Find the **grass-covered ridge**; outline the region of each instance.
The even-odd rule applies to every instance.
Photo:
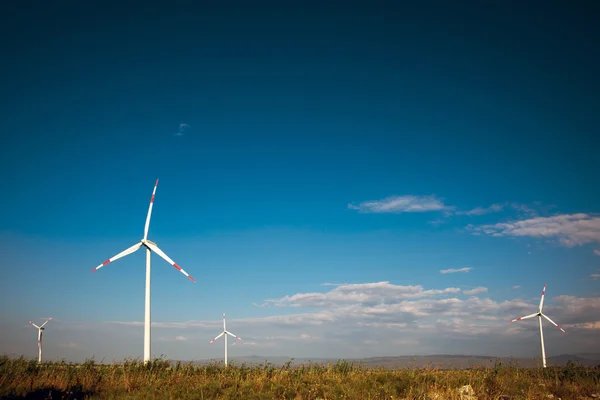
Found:
[[[261,366],[231,365],[226,368],[221,364],[200,365],[156,359],[146,365],[141,362],[133,360],[117,364],[97,364],[91,359],[82,364],[46,363],[39,365],[36,360],[18,359],[1,356],[0,361],[0,398],[106,399],[359,399],[461,399],[459,388],[470,384],[476,397],[463,396],[462,399],[497,399],[504,395],[512,399],[548,399],[550,395],[564,399],[590,398],[600,392],[600,368],[589,368],[570,363],[566,366],[543,369],[522,369],[513,365],[461,370],[417,369],[399,369],[367,368],[343,361],[328,365],[308,364],[294,367],[289,363],[280,367],[267,363]]]

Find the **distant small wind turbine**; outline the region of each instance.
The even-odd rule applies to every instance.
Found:
[[[226,322],[225,313],[223,313],[223,331],[216,337],[209,342],[210,345],[222,336],[225,335],[224,339],[225,347],[225,351],[224,356],[225,366],[229,365],[228,364],[228,344],[227,335],[229,335],[237,339],[242,340],[241,338],[226,330]]]
[[[566,331],[553,321],[549,317],[542,313],[543,304],[545,295],[546,287],[545,283],[542,293],[541,300],[539,306],[538,312],[522,317],[511,320],[510,323],[515,322],[530,318],[536,317],[537,315],[539,322],[541,344],[543,367],[546,368],[546,359],[543,334],[542,317],[543,317],[563,332],[566,333]]]
[[[43,331],[45,330],[44,326],[51,320],[53,320],[51,316],[49,319],[40,326],[37,325],[30,321],[29,322],[31,325],[38,329],[38,363],[42,363],[42,339]]]
[[[151,330],[150,332],[151,320],[150,286],[151,278],[151,253],[154,252],[182,273],[193,282],[197,281],[185,271],[162,251],[155,243],[147,239],[152,209],[158,182],[157,178],[150,202],[144,230],[144,235],[141,241],[102,263],[91,271],[92,273],[111,262],[135,252],[143,246],[146,247],[146,277],[145,300],[144,344],[144,363],[149,362],[151,355]]]

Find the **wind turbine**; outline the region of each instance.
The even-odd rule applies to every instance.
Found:
[[[151,271],[151,253],[154,252],[182,273],[192,281],[195,282],[197,281],[185,271],[162,251],[155,243],[147,239],[150,221],[156,190],[158,183],[158,178],[155,184],[150,203],[144,230],[144,235],[142,240],[134,245],[102,263],[91,271],[91,273],[110,263],[118,259],[133,253],[142,247],[146,247],[146,276],[145,299],[144,343],[144,363],[149,362],[151,355],[151,310],[150,293]]]
[[[45,330],[44,326],[51,320],[53,320],[51,316],[49,319],[40,326],[37,325],[30,321],[29,322],[31,325],[38,329],[38,363],[42,363],[42,339],[43,331]]]
[[[545,295],[546,287],[545,283],[544,286],[539,306],[538,312],[522,317],[511,320],[510,323],[515,322],[530,318],[536,317],[537,315],[539,322],[541,344],[543,367],[546,368],[546,357],[545,352],[543,330],[542,321],[542,317],[546,319],[555,326],[563,332],[566,333],[566,331],[553,321],[549,317],[542,313],[543,304]]]
[[[226,322],[225,313],[223,313],[223,331],[216,337],[209,342],[209,344],[211,344],[217,340],[219,338],[224,335],[225,335],[224,339],[225,347],[225,366],[229,365],[228,364],[228,347],[227,335],[229,335],[237,339],[242,340],[241,338],[226,330]]]

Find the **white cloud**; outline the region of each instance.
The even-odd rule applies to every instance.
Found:
[[[510,236],[517,237],[521,236],[551,239],[556,239],[564,246],[569,247],[580,246],[589,243],[600,243],[600,217],[593,216],[583,213],[565,214],[548,217],[540,217],[505,223],[500,223],[488,225],[476,226],[471,225],[466,228],[474,233],[485,234],[493,236]]]
[[[477,216],[495,212],[499,212],[503,210],[508,203],[500,204],[502,203],[491,204],[489,207],[477,207],[468,211],[457,211],[454,213],[458,215]]]
[[[422,286],[418,285],[414,286],[405,286],[395,285],[386,281],[382,282],[357,284],[346,284],[337,286],[326,293],[300,293],[278,299],[270,299],[265,301],[261,307],[328,307],[332,305],[347,304],[355,303],[375,305],[381,303],[392,303],[407,299],[413,299],[460,292],[459,288],[434,289],[424,290]]]
[[[599,256],[600,256],[600,250],[596,249],[592,252],[596,255]]]
[[[314,301],[311,293],[295,293],[266,303],[292,306],[297,303],[297,308],[262,310],[258,313],[283,311],[283,315],[274,315],[230,320],[232,330],[244,338],[244,342],[238,342],[232,356],[253,355],[304,357],[361,357],[409,354],[428,354],[453,353],[538,356],[538,349],[531,350],[531,344],[540,339],[536,322],[508,323],[511,319],[529,314],[537,309],[539,299],[523,300],[517,298],[503,301],[482,297],[457,298],[458,289],[433,289],[417,286],[401,286],[383,282],[335,285],[326,289],[325,300]],[[582,352],[600,345],[597,323],[600,313],[600,299],[562,296],[546,298],[545,313],[578,337],[577,341],[553,341],[553,351],[559,354],[577,351]],[[221,327],[219,319],[207,321],[169,322],[161,321],[153,325],[155,335],[172,339],[157,341],[155,352],[168,352],[168,356],[180,359],[222,357],[222,346],[211,346],[207,343]],[[123,337],[140,346],[142,321],[113,325],[113,331],[117,326]],[[178,335],[188,338],[189,348],[175,345]],[[394,337],[401,340],[391,355],[389,345]],[[310,307],[309,312],[287,314],[302,307]],[[554,335],[563,335],[558,329],[547,332],[549,339]],[[106,354],[106,350],[95,354]]]
[[[468,290],[463,290],[463,293],[469,295],[474,295],[488,292],[488,288],[484,287],[479,287]]]
[[[473,269],[470,267],[464,267],[466,268],[454,269],[450,269],[440,270],[440,273],[443,274],[455,273],[468,272]]]
[[[600,297],[588,298],[580,298],[573,296],[564,295],[553,298],[559,305],[549,308],[548,312],[554,312],[558,314],[556,318],[560,318],[563,324],[573,324],[578,323],[593,322],[597,321],[600,315]]]
[[[520,288],[522,286],[518,285],[515,285],[511,288],[515,290]]]
[[[449,210],[453,208],[445,205],[442,201],[433,195],[427,196],[422,196],[407,195],[403,196],[393,196],[382,199],[363,202],[357,205],[349,203],[348,208],[364,213],[393,213],[416,212],[439,211]]]
[[[591,279],[595,280],[599,278],[600,278],[600,273],[593,273],[595,274],[591,274],[590,277]]]

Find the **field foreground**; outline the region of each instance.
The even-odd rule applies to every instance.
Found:
[[[175,363],[158,359],[146,365],[135,360],[111,365],[96,364],[91,359],[80,365],[64,363],[45,363],[39,366],[35,360],[0,357],[0,398],[5,399],[252,399],[457,399],[465,400],[486,399],[600,399],[600,368],[590,368],[570,363],[564,367],[522,369],[514,365],[487,367],[459,370],[442,370],[431,368],[395,370],[363,367],[343,361],[328,365],[308,364],[293,366],[289,363],[280,367],[266,363],[260,366],[232,365],[226,368],[221,364],[202,365]]]

